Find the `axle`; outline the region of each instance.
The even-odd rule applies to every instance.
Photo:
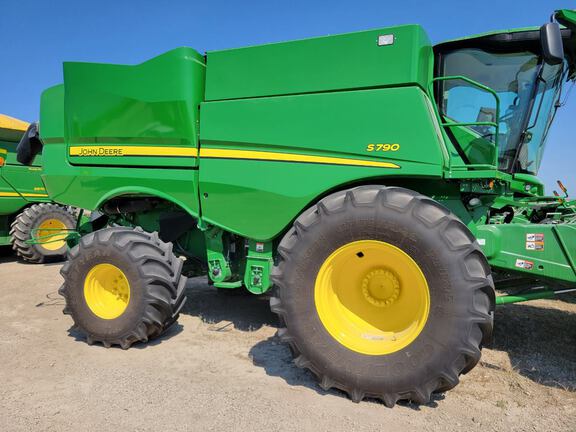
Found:
[[[510,295],[504,295],[496,297],[496,305],[502,305],[527,301],[541,299],[552,298],[560,294],[562,294],[576,291],[576,288],[568,288],[570,289],[556,290],[544,289],[540,289],[530,292],[524,294]]]

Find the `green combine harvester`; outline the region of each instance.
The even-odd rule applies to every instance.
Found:
[[[47,89],[42,96],[39,129],[33,125],[18,147],[19,160],[27,164],[43,148],[43,180],[52,201],[97,212],[69,238],[69,261],[63,266],[65,310],[87,342],[126,348],[159,336],[176,320],[185,300],[185,276],[207,274],[210,283],[221,290],[246,290],[256,295],[271,293],[271,309],[280,316],[279,337],[291,347],[297,365],[313,371],[323,389],[340,388],[356,402],[375,397],[391,407],[400,399],[426,404],[432,393],[450,390],[480,359],[482,345],[490,340],[496,304],[545,297],[576,288],[576,206],[564,196],[547,196],[537,175],[548,131],[560,102],[563,84],[575,78],[576,11],[560,10],[545,26],[484,34],[432,45],[421,26],[410,25],[200,54],[191,48],[178,48],[136,66],[65,62],[63,84]],[[495,297],[495,280],[498,288],[505,288],[515,296]]]
[[[67,253],[66,238],[69,230],[73,230],[76,224],[74,215],[65,208],[51,202],[46,192],[40,176],[41,172],[41,156],[37,157],[31,166],[24,166],[16,161],[16,148],[22,136],[29,126],[29,123],[4,115],[0,114],[0,246],[7,246],[12,245],[18,256],[28,262],[35,263],[42,263],[46,261],[63,259]],[[44,241],[32,241],[33,238],[44,238]]]

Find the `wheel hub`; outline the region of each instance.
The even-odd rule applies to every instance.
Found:
[[[88,273],[85,279],[84,286],[84,295],[87,305],[94,314],[100,318],[105,319],[115,319],[124,313],[130,301],[130,284],[123,271],[111,264],[103,263],[94,266]]]
[[[400,294],[400,284],[396,275],[391,271],[383,269],[378,269],[369,272],[362,280],[362,293],[367,301],[374,306],[381,308],[386,308],[393,304],[398,298]]]
[[[330,335],[346,348],[359,353],[370,355],[385,355],[398,351],[411,344],[422,331],[427,321],[430,308],[430,295],[427,281],[419,265],[405,252],[396,246],[382,241],[370,240],[359,240],[347,244],[334,251],[324,262],[319,269],[315,283],[315,306],[320,320]]]
[[[55,218],[51,218],[43,221],[38,227],[36,236],[42,241],[39,245],[46,250],[51,251],[55,251],[60,249],[66,245],[67,227],[62,220]]]

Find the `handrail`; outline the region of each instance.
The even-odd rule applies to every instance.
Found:
[[[435,77],[430,81],[429,90],[430,95],[434,98],[434,91],[433,84],[438,81],[461,80],[470,84],[493,95],[496,103],[496,122],[449,122],[451,123],[441,122],[441,126],[445,127],[466,126],[489,126],[495,128],[495,138],[494,145],[495,149],[494,154],[493,166],[497,169],[498,165],[498,151],[499,129],[499,124],[498,120],[500,117],[500,100],[496,91],[489,87],[467,77],[460,75],[454,76]],[[438,110],[439,115],[441,120],[442,113]]]

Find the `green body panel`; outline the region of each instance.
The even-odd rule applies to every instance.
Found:
[[[544,195],[544,185],[541,179],[533,175],[520,173],[515,173],[510,183],[510,187],[512,191],[519,193],[526,194],[534,196],[540,196]]]
[[[64,117],[65,139],[68,146],[78,146],[84,149],[87,155],[94,153],[99,156],[68,156],[71,163],[79,165],[164,166],[173,167],[196,167],[196,157],[157,157],[128,155],[115,157],[113,152],[102,152],[103,146],[114,146],[197,147],[198,123],[198,105],[203,99],[205,65],[202,56],[190,48],[179,48],[136,66],[82,63],[64,63]]]
[[[65,135],[65,107],[64,102],[65,88],[63,83],[49,88],[44,91],[41,96],[40,111],[41,137],[44,144],[59,143],[63,143]]]
[[[576,225],[530,224],[511,223],[499,225],[482,225],[477,227],[476,235],[491,266],[499,269],[512,270],[535,277],[550,278],[567,282],[576,282],[576,275],[573,261],[576,256]]]
[[[67,162],[63,163],[62,159],[66,151],[65,143],[45,145],[43,154],[44,164],[43,177],[45,181],[47,192],[54,201],[73,206],[90,210],[95,210],[108,200],[119,196],[134,195],[156,196],[173,202],[180,206],[194,216],[198,216],[199,212],[198,207],[197,184],[198,173],[197,169],[176,169],[148,168],[128,169],[121,167],[74,166]]]
[[[64,64],[65,85],[53,87],[45,91],[42,98],[40,125],[42,138],[45,144],[44,152],[47,182],[50,195],[60,202],[74,202],[76,206],[93,210],[109,199],[121,195],[140,194],[157,196],[175,202],[196,217],[199,213],[197,187],[198,105],[203,98],[204,86],[204,65],[202,56],[190,48],[178,48],[137,66],[123,66],[103,64],[69,63]],[[87,156],[70,156],[71,148],[81,147]],[[175,150],[186,155],[165,156],[163,150]],[[142,150],[140,155],[129,154],[132,147]],[[62,167],[62,157],[67,158]]]
[[[201,107],[201,149],[226,149],[281,153],[294,154],[392,162],[399,168],[366,167],[302,162],[208,158],[200,157],[200,188],[202,203],[202,214],[205,221],[249,238],[267,240],[276,237],[304,209],[330,190],[354,182],[385,182],[387,177],[441,177],[444,160],[444,143],[437,134],[435,119],[426,102],[427,96],[418,86],[400,88],[314,94],[203,103]],[[398,151],[367,151],[370,143],[399,143]],[[418,128],[410,127],[418,123]]]
[[[242,48],[207,52],[206,100],[216,100],[354,89],[417,84],[425,88],[430,78],[433,56],[431,44],[423,29],[415,24],[352,33]],[[378,37],[384,35],[394,35],[394,44],[378,46]]]

